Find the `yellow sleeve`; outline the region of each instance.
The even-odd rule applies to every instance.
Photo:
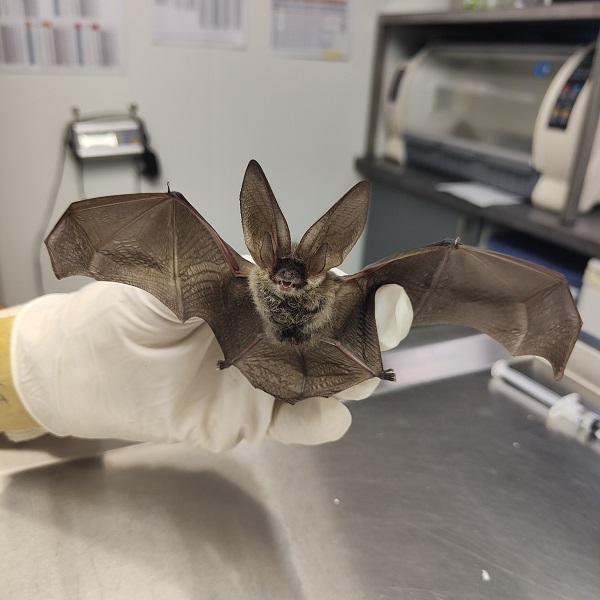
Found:
[[[14,316],[7,316],[5,317],[0,317],[0,432],[9,432],[27,429],[40,426],[27,412],[20,399],[14,387],[12,380],[10,360],[10,338],[12,327],[14,320]]]

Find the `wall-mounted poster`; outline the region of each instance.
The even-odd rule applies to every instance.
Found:
[[[246,0],[153,0],[152,24],[153,28],[153,40],[155,44],[176,45],[196,45],[235,49],[246,47]]]
[[[347,59],[349,54],[349,6],[350,0],[272,0],[272,47],[276,53],[301,57],[332,60]]]
[[[122,73],[125,69],[124,51],[125,47],[125,33],[123,0],[0,0],[0,72],[60,73],[89,73],[93,74]]]

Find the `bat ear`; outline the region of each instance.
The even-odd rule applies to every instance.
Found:
[[[243,181],[240,196],[240,202],[242,225],[246,245],[255,262],[264,269],[271,271],[278,257],[291,254],[291,239],[288,225],[277,202],[265,175],[257,161],[253,160],[248,164]]]
[[[362,232],[366,223],[369,199],[369,185],[365,180],[357,184],[351,189],[305,233],[298,247],[298,254],[306,259],[308,277],[318,275],[340,264],[355,244]]]

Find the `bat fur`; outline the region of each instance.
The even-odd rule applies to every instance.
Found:
[[[331,313],[334,305],[336,283],[339,278],[330,272],[308,279],[303,274],[303,266],[301,261],[295,257],[292,249],[291,257],[282,258],[272,274],[258,267],[252,268],[249,278],[249,284],[254,302],[263,321],[267,333],[280,341],[308,344],[318,335],[328,335],[331,322]]]

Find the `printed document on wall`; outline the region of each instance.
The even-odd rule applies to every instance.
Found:
[[[246,0],[153,0],[152,11],[153,43],[161,45],[198,45],[222,48],[229,48],[236,49],[246,47]]]
[[[123,0],[0,0],[0,71],[5,72],[112,74],[125,71],[125,29]]]
[[[272,0],[272,46],[274,51],[279,54],[309,58],[334,60],[347,59],[349,55],[349,24],[350,12],[349,8],[350,0]]]

